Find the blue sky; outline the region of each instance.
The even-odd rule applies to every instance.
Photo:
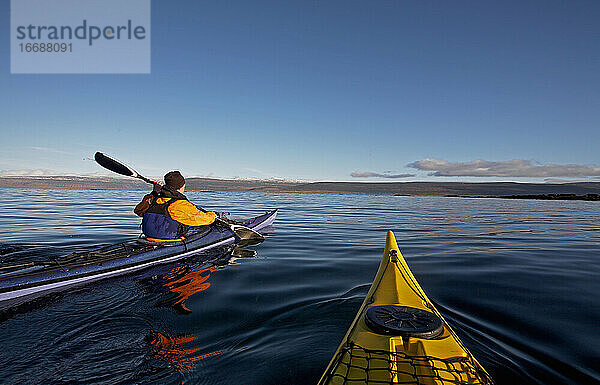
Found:
[[[0,0],[0,49],[5,53],[0,63],[0,174],[39,171],[49,174],[90,174],[103,171],[90,159],[98,149],[127,162],[143,174],[157,177],[174,168],[189,176],[281,178],[313,180],[394,181],[433,180],[487,181],[494,180],[541,181],[548,179],[598,180],[600,173],[600,1],[431,2],[411,1],[258,1],[254,2],[152,1],[152,71],[150,75],[10,75],[10,1]]]

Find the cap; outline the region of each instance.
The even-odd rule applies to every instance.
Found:
[[[185,180],[184,178],[179,171],[172,171],[165,174],[164,179],[166,184],[176,189],[178,189],[184,186],[185,184]]]

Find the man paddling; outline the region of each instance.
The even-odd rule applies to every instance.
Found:
[[[185,180],[179,171],[171,171],[164,176],[165,184],[156,181],[152,192],[144,196],[141,202],[135,207],[134,212],[142,218],[142,230],[149,241],[162,241],[177,240],[184,236],[190,226],[200,226],[213,224],[217,215],[213,212],[201,212],[196,206],[189,202],[183,193],[185,189]]]

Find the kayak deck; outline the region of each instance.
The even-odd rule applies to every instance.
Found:
[[[17,305],[51,291],[62,290],[70,286],[79,285],[102,279],[139,271],[156,265],[175,262],[221,246],[232,244],[238,241],[235,235],[228,227],[216,226],[207,226],[195,229],[183,241],[164,243],[154,243],[143,240],[133,240],[82,253],[73,253],[63,257],[42,263],[27,263],[1,268],[0,273],[0,310]],[[261,230],[273,224],[278,210],[274,210],[239,223],[256,231]]]
[[[3,278],[9,277],[12,278],[24,277],[38,274],[42,271],[46,274],[56,271],[61,271],[70,270],[90,265],[99,265],[103,263],[115,260],[123,260],[161,248],[188,244],[204,236],[208,233],[209,229],[194,229],[191,235],[179,242],[169,243],[155,243],[149,242],[142,236],[136,240],[131,240],[116,244],[108,245],[91,251],[81,252],[74,252],[65,256],[42,263],[32,264],[29,268],[27,263],[20,265],[16,265],[15,269],[3,268],[4,271],[0,274],[0,283]]]
[[[494,384],[489,375],[469,352],[427,297],[416,280],[398,249],[393,233],[389,231],[387,236],[386,247],[379,269],[371,287],[357,315],[337,351],[319,382],[320,385],[357,384],[429,384],[434,385],[457,384]]]

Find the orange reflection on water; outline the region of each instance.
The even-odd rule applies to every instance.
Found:
[[[194,294],[205,290],[209,288],[211,284],[207,282],[210,277],[210,274],[219,269],[214,266],[197,271],[192,271],[188,268],[183,266],[176,266],[163,277],[165,282],[162,286],[170,292],[175,294],[175,297],[169,300],[170,305],[183,311],[188,313],[191,312],[185,305],[185,301]]]
[[[221,354],[223,352],[219,351],[195,356],[192,355],[200,350],[200,348],[186,349],[183,346],[197,339],[197,337],[188,335],[178,336],[171,336],[167,334],[153,331],[152,333],[153,337],[150,343],[151,355],[155,358],[166,362],[180,372],[190,370],[195,362],[203,359]]]

